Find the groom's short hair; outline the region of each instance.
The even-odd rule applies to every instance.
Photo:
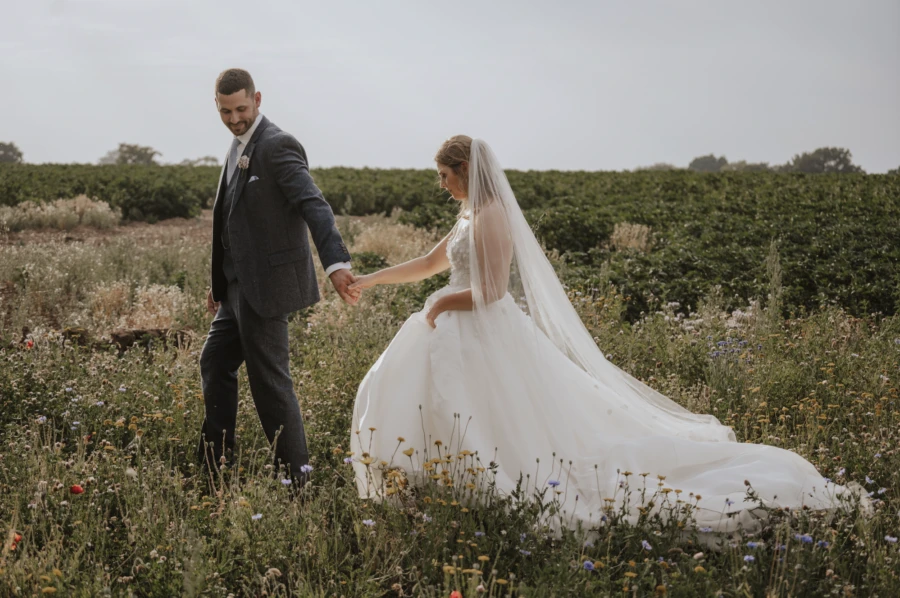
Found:
[[[216,93],[224,95],[230,95],[242,90],[246,90],[247,95],[251,95],[255,94],[255,86],[252,78],[249,72],[245,70],[236,68],[231,68],[220,73],[216,81]]]

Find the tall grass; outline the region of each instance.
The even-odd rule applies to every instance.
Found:
[[[298,493],[275,470],[242,372],[239,411],[239,461],[236,467],[210,479],[193,460],[203,410],[197,361],[208,320],[203,311],[208,250],[205,239],[174,234],[161,240],[121,235],[100,243],[0,245],[2,339],[0,378],[0,595],[147,596],[448,596],[455,589],[467,596],[820,596],[899,596],[900,412],[896,379],[900,362],[900,319],[858,319],[832,307],[789,321],[758,305],[726,312],[721,294],[711,293],[693,313],[651,300],[652,310],[633,325],[624,320],[628,299],[604,284],[570,297],[610,360],[693,410],[714,413],[744,441],[768,443],[797,451],[836,482],[857,481],[873,493],[878,508],[871,519],[850,510],[837,513],[774,513],[762,533],[721,538],[722,549],[708,550],[711,539],[701,529],[685,535],[679,523],[690,517],[691,499],[666,490],[661,480],[622,473],[623,491],[642,493],[646,500],[667,501],[673,517],[642,516],[636,525],[610,510],[593,530],[559,527],[555,488],[523,476],[519,493],[502,497],[490,488],[491,466],[442,452],[427,458],[448,458],[477,472],[451,487],[429,478],[416,486],[398,469],[387,476],[396,492],[385,504],[359,500],[348,455],[350,412],[358,383],[411,311],[419,308],[435,282],[372,289],[355,309],[343,305],[331,291],[316,308],[291,319],[292,370],[313,454],[311,483]],[[195,329],[184,344],[118,351],[74,344],[59,332],[68,326],[81,325],[99,336],[120,325],[137,325],[140,314],[155,317],[154,324]],[[339,220],[352,251],[380,255],[388,264],[410,257],[437,240],[386,220]],[[772,295],[780,287],[773,274]]]
[[[0,206],[0,231],[9,231],[16,232],[28,229],[40,229],[47,228],[63,230],[70,230],[80,225],[102,229],[106,229],[116,226],[122,219],[121,210],[111,207],[105,202],[92,200],[83,194],[71,199],[59,199],[48,203],[24,202],[14,206]]]

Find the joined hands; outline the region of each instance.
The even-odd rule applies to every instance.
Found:
[[[335,289],[340,297],[349,305],[356,305],[361,295],[361,289],[353,286],[359,279],[352,274],[349,269],[338,269],[331,273],[329,277]]]

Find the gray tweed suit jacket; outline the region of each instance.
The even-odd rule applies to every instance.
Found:
[[[223,229],[228,226],[227,238],[236,276],[243,294],[252,308],[262,317],[275,317],[299,310],[317,302],[320,298],[307,231],[311,232],[322,266],[327,269],[333,263],[350,261],[350,256],[336,227],[332,210],[310,175],[305,150],[293,136],[283,131],[261,114],[262,119],[243,152],[250,162],[246,169],[237,168],[229,185],[224,185],[225,166],[221,173],[214,211],[213,238],[211,268],[211,285],[214,300],[219,301],[226,297],[228,282],[223,271]]]

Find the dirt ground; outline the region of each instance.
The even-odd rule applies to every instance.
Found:
[[[210,242],[212,235],[212,209],[202,211],[200,216],[192,219],[174,218],[151,224],[144,222],[131,222],[109,229],[100,229],[84,226],[80,226],[68,231],[52,229],[35,229],[0,234],[0,245],[24,245],[60,242],[83,243],[102,245],[123,236],[131,237],[138,244],[161,242],[177,239],[186,239],[199,243]]]

